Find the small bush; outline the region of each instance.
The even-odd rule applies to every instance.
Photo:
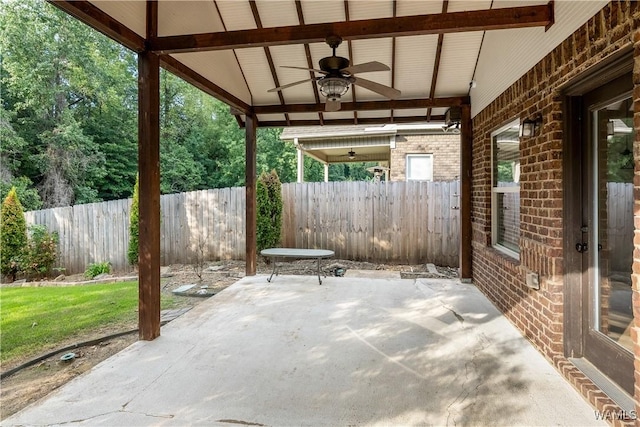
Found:
[[[111,266],[109,262],[102,262],[100,263],[96,263],[90,264],[86,270],[85,269],[84,276],[87,278],[92,279],[101,274],[108,274],[111,270]]]
[[[15,277],[19,270],[27,241],[26,223],[23,208],[17,196],[16,188],[13,187],[2,204],[1,209],[0,234],[1,241],[0,248],[0,264],[2,274],[10,276],[11,280],[15,280]]]
[[[129,228],[130,234],[128,252],[128,261],[130,265],[137,265],[139,258],[139,177],[136,177],[136,180],[133,192],[131,209],[130,214],[130,223]]]
[[[42,277],[49,275],[57,259],[58,251],[58,234],[55,232],[49,232],[44,225],[31,225],[29,228],[29,236],[25,255],[23,259],[22,268],[27,274]]]
[[[257,214],[257,247],[258,251],[266,248],[278,246],[281,238],[282,216],[283,205],[281,191],[281,183],[276,171],[272,170],[270,174],[264,173],[260,176],[256,184]]]

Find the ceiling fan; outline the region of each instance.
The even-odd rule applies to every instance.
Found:
[[[347,58],[336,56],[336,50],[343,40],[338,36],[330,36],[326,38],[326,42],[333,50],[332,56],[322,58],[319,62],[320,69],[316,69],[291,66],[282,66],[282,68],[300,69],[314,72],[323,76],[303,80],[284,85],[268,90],[268,92],[274,92],[311,81],[316,81],[320,89],[320,93],[327,98],[325,109],[328,113],[340,110],[341,97],[346,93],[352,84],[357,85],[377,93],[389,99],[395,99],[401,96],[400,91],[391,87],[383,85],[373,81],[353,76],[359,73],[382,71],[389,71],[390,69],[387,65],[374,61],[351,66]]]

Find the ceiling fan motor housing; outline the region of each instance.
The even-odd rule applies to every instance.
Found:
[[[319,63],[321,70],[325,71],[331,74],[340,75],[340,70],[349,66],[349,61],[347,58],[336,56],[327,57],[320,59]]]

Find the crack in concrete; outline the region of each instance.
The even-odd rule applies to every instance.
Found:
[[[480,374],[476,360],[478,357],[480,352],[484,351],[489,345],[489,341],[485,335],[481,333],[476,337],[478,345],[473,352],[471,359],[465,363],[465,380],[461,386],[462,391],[458,395],[447,407],[447,426],[451,425],[450,421],[452,418],[453,426],[457,426],[456,418],[457,414],[453,407],[455,405],[461,405],[467,400],[472,393],[466,387],[470,380],[470,373],[475,372],[476,374],[476,384],[473,390],[473,395],[477,397],[479,387],[483,384],[484,379]],[[476,402],[472,402],[470,406],[474,406]]]
[[[235,424],[239,424],[249,426],[260,426],[264,427],[266,425],[258,423],[232,419],[221,419],[215,421],[219,422]]]

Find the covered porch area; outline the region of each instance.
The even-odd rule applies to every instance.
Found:
[[[321,287],[314,276],[279,276],[269,285],[264,275],[246,277],[163,328],[161,337],[153,341],[140,341],[30,407],[4,421],[3,425],[328,425],[576,425],[601,425],[590,406],[474,286],[449,279],[423,279],[327,277]]]

